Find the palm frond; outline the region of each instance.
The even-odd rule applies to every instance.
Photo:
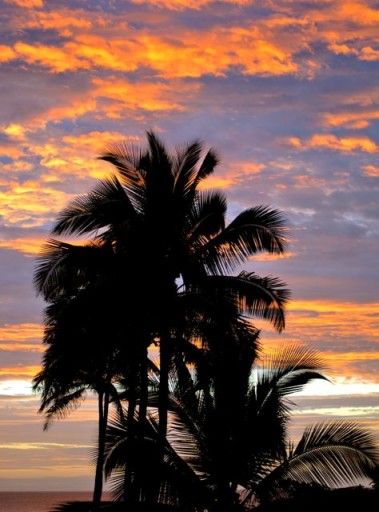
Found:
[[[226,197],[221,193],[216,191],[198,192],[196,203],[194,201],[192,213],[191,228],[187,235],[188,241],[200,250],[201,247],[208,243],[209,239],[217,234],[224,229],[225,224],[226,204]]]
[[[274,254],[282,254],[285,250],[287,242],[287,230],[284,217],[280,211],[264,206],[258,206],[241,212],[224,230],[199,249],[199,253],[205,260],[210,272],[218,274],[232,270],[238,265],[246,261],[250,256],[263,251]]]
[[[196,176],[193,181],[193,188],[196,189],[199,183],[213,173],[216,166],[219,164],[220,160],[218,154],[213,148],[208,150],[204,157],[202,162],[199,168]]]
[[[328,369],[325,361],[321,354],[315,350],[303,345],[291,344],[273,352],[263,360],[262,369],[258,374],[258,385],[263,385],[268,382],[270,386],[275,386],[281,397],[301,391],[306,384],[314,379],[330,380],[320,372]]]
[[[327,423],[320,423],[307,428],[295,449],[290,454],[287,460],[278,466],[269,476],[266,482],[262,482],[262,487],[271,488],[273,494],[283,479],[291,479],[301,483],[315,483],[332,488],[340,486],[358,484],[365,480],[372,478],[373,473],[379,461],[379,451],[372,433],[357,423],[351,422],[338,421]]]
[[[173,169],[175,177],[174,189],[174,193],[177,197],[182,198],[186,197],[190,192],[194,192],[193,186],[198,170],[198,165],[202,150],[202,143],[199,141],[194,141],[186,146],[182,151],[178,150],[174,158],[173,165]]]
[[[99,181],[95,189],[87,194],[78,197],[67,206],[59,215],[56,223],[53,229],[53,233],[57,234],[80,235],[91,233],[114,224],[124,223],[129,219],[135,218],[136,214],[135,207],[116,176],[112,175],[110,177]]]
[[[81,403],[85,398],[86,387],[81,387],[69,393],[64,395],[60,395],[55,397],[50,397],[48,401],[42,403],[39,412],[45,412],[45,417],[44,430],[47,430],[54,418],[55,419],[62,419],[66,417],[71,411],[79,407]]]
[[[146,189],[145,178],[145,163],[149,161],[149,157],[147,152],[140,149],[132,144],[128,144],[123,141],[119,141],[108,145],[99,157],[99,159],[109,162],[117,168],[120,178],[123,187],[132,204],[137,212],[142,213],[145,205],[146,200],[145,193]]]
[[[290,297],[290,293],[285,283],[277,278],[271,276],[261,277],[255,274],[243,271],[238,276],[209,276],[204,282],[209,281],[210,285],[222,292],[232,300],[234,300],[239,309],[241,314],[246,314],[267,320],[280,332],[285,328],[285,307]]]
[[[94,243],[90,243],[85,245],[76,245],[60,241],[53,239],[49,239],[43,247],[37,261],[34,277],[34,285],[38,294],[42,294],[47,301],[51,301],[61,296],[69,297],[71,293],[73,294],[91,279],[93,279],[100,269],[111,267],[110,262],[112,256],[107,248]]]

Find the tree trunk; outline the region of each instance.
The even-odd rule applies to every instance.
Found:
[[[98,392],[98,451],[96,464],[95,481],[93,496],[94,509],[97,510],[101,501],[103,485],[103,473],[104,457],[105,445],[106,429],[108,417],[109,403],[109,388],[107,385],[105,392]]]
[[[132,370],[129,383],[129,393],[127,417],[127,454],[125,464],[126,464],[124,476],[124,486],[123,501],[128,503],[129,508],[133,509],[136,491],[133,487],[133,475],[135,472],[134,456],[133,447],[136,434],[135,416],[137,400],[137,374],[138,370],[135,366]]]
[[[159,395],[159,416],[158,441],[163,454],[163,449],[167,433],[168,413],[169,376],[170,357],[169,346],[169,335],[165,333],[161,336],[160,343],[160,372]]]

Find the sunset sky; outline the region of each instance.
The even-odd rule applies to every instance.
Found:
[[[322,351],[331,370],[328,374],[332,382],[309,388],[307,396],[298,397],[293,434],[296,438],[304,424],[343,417],[360,421],[379,434],[379,6],[377,1],[339,0],[85,0],[0,0],[0,490],[79,490],[92,488],[91,451],[96,438],[95,405],[90,399],[67,419],[55,422],[47,432],[42,432],[43,418],[37,414],[39,398],[30,394],[30,381],[40,367],[43,301],[35,296],[32,281],[36,257],[60,210],[77,195],[88,191],[112,170],[108,164],[95,159],[108,142],[124,140],[144,146],[146,131],[153,128],[170,147],[199,138],[218,151],[222,162],[207,184],[225,190],[230,220],[243,208],[264,204],[282,210],[292,231],[287,256],[277,259],[259,256],[243,267],[262,275],[274,274],[287,282],[292,292],[285,332],[278,337],[268,324],[260,322],[262,343],[267,348],[291,342],[303,343]]]

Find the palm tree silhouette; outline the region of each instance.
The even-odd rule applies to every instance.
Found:
[[[105,436],[110,400],[120,407],[118,393],[115,385],[121,379],[125,382],[126,361],[130,361],[130,354],[123,353],[121,358],[118,347],[120,332],[125,336],[125,329],[120,330],[118,321],[114,318],[116,312],[114,300],[105,294],[104,288],[98,290],[89,287],[76,291],[76,295],[65,296],[61,293],[45,310],[45,325],[43,342],[47,345],[43,358],[42,370],[33,378],[33,389],[41,393],[41,405],[39,411],[45,413],[46,417],[44,428],[47,429],[53,419],[63,417],[74,408],[78,407],[87,394],[88,390],[96,392],[98,401],[98,440],[96,458],[96,467],[93,499],[95,504],[100,503],[102,491]]]
[[[284,326],[284,308],[289,295],[284,283],[271,277],[262,278],[252,273],[243,272],[236,276],[227,274],[252,255],[262,251],[279,254],[285,250],[286,232],[283,216],[276,210],[261,205],[244,211],[226,226],[226,199],[219,192],[202,192],[197,186],[212,173],[219,160],[214,151],[204,152],[202,144],[196,141],[170,155],[154,132],[147,132],[148,147],[143,150],[121,144],[112,145],[100,158],[113,164],[117,173],[104,180],[91,192],[77,198],[61,213],[53,230],[54,235],[90,235],[98,243],[111,249],[117,261],[118,290],[126,289],[125,310],[131,312],[137,323],[145,328],[145,339],[142,343],[145,350],[154,341],[160,344],[160,380],[159,431],[162,442],[166,434],[168,401],[169,347],[173,329],[177,322],[176,315],[179,286],[186,292],[212,287],[231,295],[245,311],[267,319],[280,331]],[[36,280],[37,289],[48,299],[52,289],[59,288],[67,275],[67,258],[53,258],[45,258],[38,270]],[[68,249],[68,245],[53,241],[59,252],[62,247]],[[77,269],[73,271],[76,277],[87,271]],[[86,262],[79,259],[75,262],[85,267]]]
[[[149,131],[145,150],[121,143],[109,146],[99,158],[114,165],[114,172],[91,191],[75,199],[61,213],[53,229],[53,236],[89,236],[90,242],[74,244],[50,238],[38,260],[34,281],[37,291],[46,299],[45,334],[46,349],[42,371],[34,379],[35,388],[42,391],[41,411],[47,412],[47,422],[78,404],[87,388],[97,391],[99,398],[99,441],[94,500],[98,505],[101,495],[104,436],[110,400],[127,399],[127,411],[118,406],[118,418],[108,429],[105,472],[115,480],[116,492],[129,500],[128,507],[164,505],[194,511],[246,508],[285,495],[290,481],[333,485],[370,475],[379,458],[371,434],[354,424],[337,422],[309,427],[295,449],[288,442],[289,396],[313,379],[323,379],[321,358],[311,350],[289,347],[261,367],[256,364],[260,353],[259,332],[250,322],[251,317],[265,318],[280,332],[285,328],[285,307],[290,295],[285,283],[273,276],[261,277],[245,270],[233,275],[248,258],[262,251],[280,255],[285,250],[287,231],[282,213],[266,206],[248,208],[227,224],[226,198],[220,192],[202,190],[203,183],[219,163],[217,155],[196,141],[170,154],[156,134]],[[149,348],[154,344],[159,347],[159,364],[156,368],[149,359]],[[123,383],[124,391],[121,396],[114,385]]]
[[[221,422],[217,412],[216,379],[207,390],[200,386],[195,373],[183,364],[178,363],[171,381],[169,434],[165,449],[164,467],[161,471],[160,501],[166,505],[187,510],[237,510],[246,509],[287,496],[291,481],[328,487],[361,483],[373,475],[379,459],[379,453],[373,435],[357,423],[340,421],[313,425],[306,429],[295,448],[288,440],[288,425],[291,404],[287,397],[300,390],[313,379],[326,379],[320,371],[323,366],[321,357],[312,350],[301,347],[289,347],[277,353],[262,365],[253,365],[242,396],[237,400],[239,412],[236,407],[230,415],[230,421]],[[110,477],[117,498],[123,493],[123,472],[128,463],[125,448],[128,444],[127,425],[120,416],[109,423],[107,438],[106,475]],[[139,449],[143,462],[145,453],[154,447],[157,441],[157,429],[155,419],[152,415],[143,435]],[[148,477],[141,483],[143,500],[148,494],[150,481]]]

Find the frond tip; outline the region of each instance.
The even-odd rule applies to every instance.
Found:
[[[372,433],[357,423],[351,422],[338,421],[321,423],[308,427],[305,431],[297,446],[289,455],[288,459],[271,474],[269,478],[271,484],[278,483],[279,479],[287,478],[302,483],[315,483],[332,488],[345,485],[353,485],[361,483],[365,479],[370,481],[379,462],[379,451]]]

